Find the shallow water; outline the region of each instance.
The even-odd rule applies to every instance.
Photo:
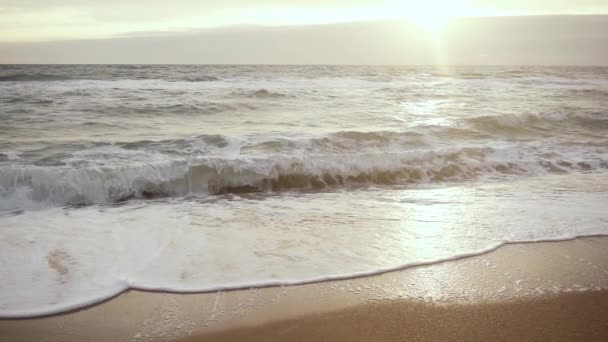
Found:
[[[486,252],[508,242],[562,239],[608,233],[608,139],[608,68],[579,68],[462,67],[449,70],[421,67],[121,66],[0,66],[0,290],[0,317],[40,315],[75,308],[107,298],[130,287],[190,292],[273,284],[288,284],[366,274]]]

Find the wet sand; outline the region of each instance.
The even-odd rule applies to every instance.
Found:
[[[608,341],[608,236],[563,242],[537,243],[508,245],[486,255],[363,278],[286,287],[274,287],[202,294],[173,294],[130,291],[99,305],[66,314],[26,320],[0,320],[0,341],[185,341],[305,341],[500,340]]]
[[[297,319],[285,320],[254,327],[241,328],[212,334],[195,336],[179,340],[183,342],[210,341],[506,341],[608,341],[608,291],[571,293],[542,298],[510,300],[495,303],[438,305],[405,300],[386,303],[369,304],[325,314],[311,315]]]

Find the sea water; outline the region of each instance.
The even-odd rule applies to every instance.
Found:
[[[195,292],[279,284],[292,284],[365,275],[484,253],[509,243],[571,239],[576,237],[608,234],[608,68],[538,67],[247,66],[27,66],[0,66],[0,317],[26,317],[60,312],[96,303],[130,288],[184,292]]]

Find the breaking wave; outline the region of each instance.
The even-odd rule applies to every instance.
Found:
[[[276,155],[269,157],[212,157],[186,158],[146,163],[134,162],[118,165],[76,167],[54,166],[4,166],[0,171],[0,208],[7,209],[46,205],[82,205],[119,202],[135,198],[157,198],[182,196],[190,194],[216,194],[279,191],[304,191],[377,185],[384,186],[466,180],[495,175],[499,176],[548,172],[567,172],[608,168],[608,161],[600,159],[586,160],[568,160],[559,156],[523,155],[519,151],[499,150],[489,148],[469,147],[442,151],[416,151],[396,153],[382,153],[296,156]]]

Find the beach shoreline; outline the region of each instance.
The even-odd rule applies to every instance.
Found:
[[[294,319],[277,321],[261,325],[222,330],[218,332],[187,337],[178,341],[183,342],[220,341],[449,341],[605,341],[608,337],[608,323],[605,319],[608,315],[608,290],[574,293],[566,293],[530,298],[521,298],[490,303],[458,304],[436,304],[410,300],[399,300],[383,303],[371,303],[332,312],[310,315]]]
[[[271,287],[197,294],[174,294],[130,290],[106,302],[74,312],[42,318],[15,320],[0,320],[0,341],[28,341],[45,339],[49,341],[79,341],[85,338],[91,341],[165,341],[232,340],[246,337],[250,340],[340,340],[396,340],[399,336],[415,340],[434,340],[452,336],[458,340],[498,339],[503,340],[570,340],[574,339],[599,340],[608,338],[608,324],[600,319],[608,315],[608,237],[594,237],[561,242],[550,242],[507,245],[486,254],[444,263],[410,268],[375,276],[294,286]]]

